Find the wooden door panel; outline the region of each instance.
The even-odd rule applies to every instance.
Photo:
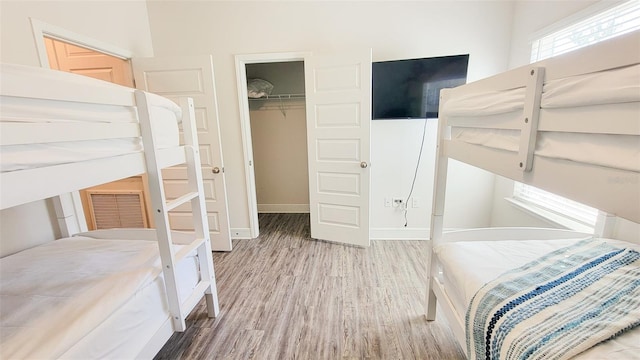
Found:
[[[369,170],[371,105],[371,50],[349,54],[331,55],[313,55],[305,63],[305,81],[307,101],[307,120],[311,233],[313,238],[361,246],[369,246],[369,194],[370,174]]]
[[[164,96],[176,102],[181,97],[187,96],[192,98],[194,102],[195,114],[206,200],[207,214],[210,223],[212,248],[218,251],[230,251],[232,247],[229,222],[223,166],[212,60],[211,56],[184,56],[186,57],[133,59],[134,74],[138,88]],[[179,166],[163,170],[167,196],[181,196],[186,179],[186,171],[184,167]],[[171,224],[186,230],[188,207],[176,208],[170,215]],[[214,174],[216,168],[221,171]]]

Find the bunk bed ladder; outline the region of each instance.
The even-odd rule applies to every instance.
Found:
[[[196,249],[200,263],[201,280],[194,291],[194,296],[187,299],[184,304],[189,310],[196,306],[203,294],[206,298],[208,317],[215,317],[219,312],[219,306],[217,294],[209,230],[202,175],[197,136],[197,129],[195,125],[195,117],[194,104],[192,98],[180,98],[180,105],[183,111],[183,127],[185,146],[192,151],[186,152],[187,162],[188,184],[189,194],[197,193],[198,195],[190,199],[196,239],[202,240]]]
[[[183,116],[182,123],[184,138],[184,144],[188,181],[188,193],[170,202],[166,202],[161,169],[158,164],[157,153],[153,133],[150,122],[150,114],[148,94],[138,89],[135,93],[144,148],[151,199],[162,266],[170,313],[175,331],[182,331],[186,330],[185,318],[198,303],[204,294],[207,303],[208,315],[212,317],[218,314],[219,310],[207,219],[202,181],[193,103],[192,99],[186,98],[180,100]],[[195,233],[195,240],[178,251],[174,250],[168,215],[169,210],[189,201],[191,202]],[[177,263],[194,250],[198,252],[200,280],[190,295],[182,302],[178,293],[176,267]]]

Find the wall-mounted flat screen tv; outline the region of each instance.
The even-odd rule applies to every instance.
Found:
[[[439,93],[441,89],[455,87],[466,83],[469,55],[461,55],[378,62],[372,63],[372,116],[373,120],[384,119],[391,119],[434,118],[438,117]]]

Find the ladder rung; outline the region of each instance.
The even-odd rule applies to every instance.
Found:
[[[198,196],[198,192],[191,192],[182,196],[171,201],[167,202],[166,207],[167,205],[167,211],[168,211],[172,210],[181,205],[197,197]]]
[[[188,244],[181,247],[176,253],[175,257],[177,262],[181,261],[183,259],[190,253],[194,250],[202,245],[203,245],[206,240],[206,238],[197,238],[192,242]]]
[[[206,291],[210,286],[210,282],[201,280],[196,286],[192,292],[182,304],[182,309],[184,314],[189,314],[202,298]]]

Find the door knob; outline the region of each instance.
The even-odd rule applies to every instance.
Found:
[[[218,167],[214,167],[212,170],[213,173],[216,174],[220,173],[220,168]]]
[[[363,168],[367,168],[368,166],[367,162],[364,161],[360,163],[360,167]]]

